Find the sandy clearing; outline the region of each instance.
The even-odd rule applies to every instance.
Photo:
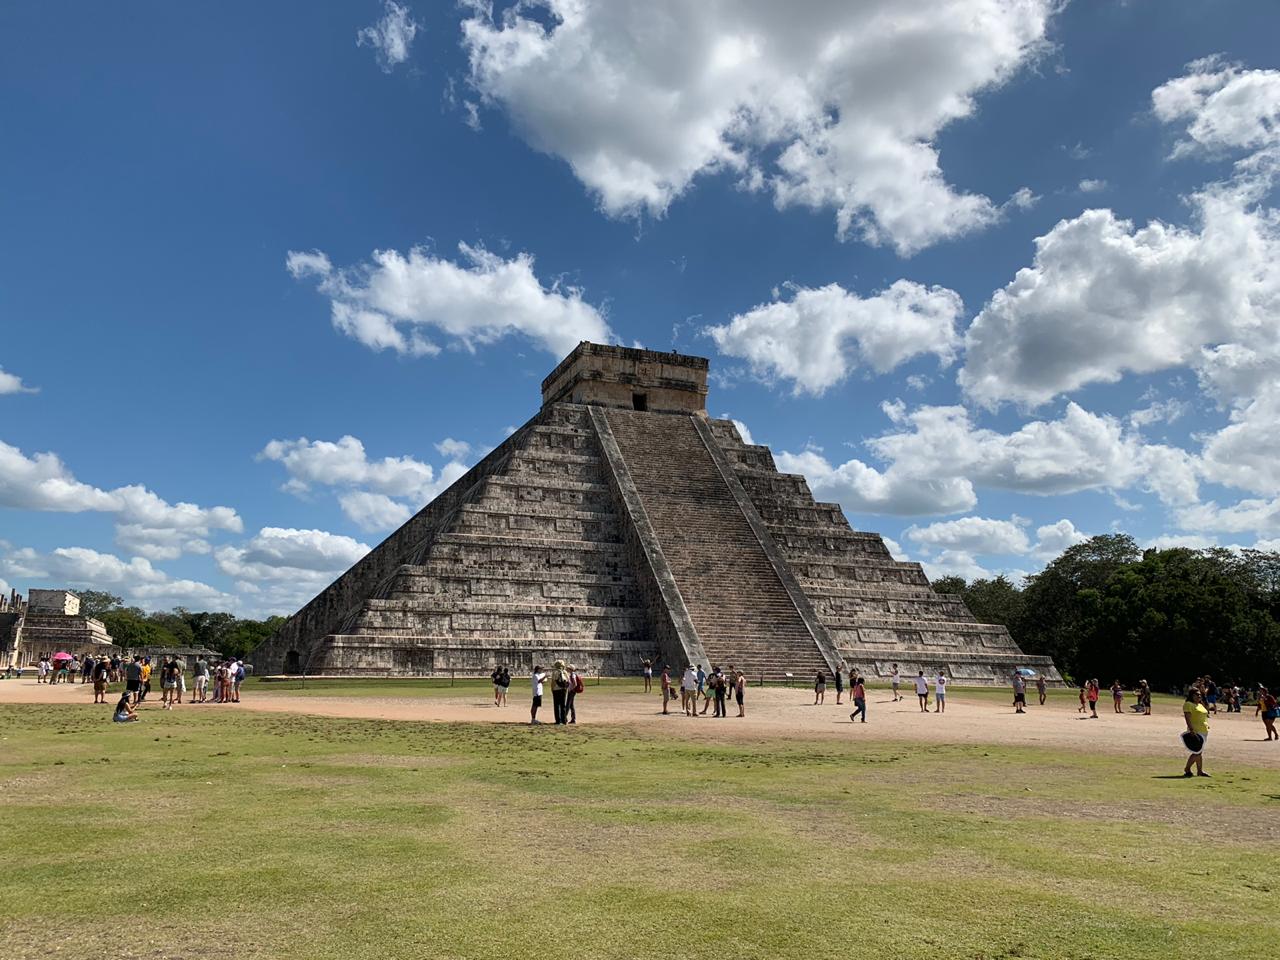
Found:
[[[747,693],[747,718],[730,718],[662,716],[660,694],[648,698],[587,690],[577,704],[581,726],[607,724],[630,728],[639,734],[707,741],[819,740],[827,738],[941,744],[997,744],[1100,751],[1127,755],[1166,756],[1180,765],[1185,755],[1176,737],[1184,729],[1182,718],[1168,706],[1159,706],[1152,717],[1111,714],[1109,702],[1096,720],[1081,718],[1070,704],[1031,705],[1025,715],[1016,715],[1010,706],[951,692],[945,714],[921,714],[914,696],[894,704],[888,691],[871,691],[868,724],[850,724],[848,706],[837,707],[829,691],[825,705],[814,707],[810,690],[778,688],[752,689]],[[240,705],[183,705],[179,710],[239,710],[399,721],[528,724],[528,704],[513,691],[510,707],[496,709],[487,695],[475,691],[455,697],[395,697],[308,695],[263,692],[255,688]],[[1280,769],[1280,742],[1265,742],[1262,723],[1248,711],[1237,715],[1218,714],[1211,722],[1211,736],[1206,758],[1209,769],[1218,758]],[[49,685],[26,679],[0,681],[0,703],[76,703],[106,712],[110,707],[92,707],[90,687],[81,684]],[[147,719],[164,717],[158,702],[142,705]],[[549,702],[539,714],[550,728],[551,709]]]

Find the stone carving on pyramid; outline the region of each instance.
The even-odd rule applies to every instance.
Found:
[[[532,419],[286,622],[252,657],[258,674],[409,676],[483,676],[502,663],[517,672],[562,658],[593,674],[636,675],[645,659],[679,669],[687,663],[738,667],[753,679],[809,678],[842,663],[871,677],[886,677],[896,662],[904,675],[942,670],[961,683],[1002,683],[1021,666],[1061,679],[1048,658],[1023,655],[1004,627],[979,623],[957,596],[935,594],[919,564],[894,560],[878,534],[851,530],[838,504],[815,502],[803,477],[778,472],[768,447],[745,444],[733,423],[706,417],[707,359],[582,342],[542,383],[543,406]]]

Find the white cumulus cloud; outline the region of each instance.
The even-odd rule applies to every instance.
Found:
[[[33,393],[38,392],[36,388],[32,388],[25,385],[19,376],[7,372],[2,368],[0,368],[0,395],[24,393]]]
[[[706,330],[723,354],[746,360],[757,377],[792,381],[794,393],[821,394],[861,366],[883,375],[916,356],[932,354],[945,366],[953,361],[958,341],[955,324],[964,307],[959,295],[948,289],[899,280],[887,289],[864,299],[835,283],[819,288],[793,287],[791,298],[758,305],[722,326],[712,326]]]
[[[392,250],[374,251],[370,262],[344,270],[335,269],[323,252],[289,252],[285,265],[294,278],[316,278],[320,292],[330,298],[333,327],[376,351],[387,349],[409,356],[437,355],[441,348],[430,337],[438,334],[468,351],[511,335],[522,335],[556,356],[568,353],[581,339],[605,343],[614,339],[601,312],[583,299],[582,289],[555,281],[545,285],[535,274],[533,256],[521,252],[509,260],[475,245],[460,244],[460,263],[443,258],[420,246],[405,254]]]
[[[1174,151],[1177,156],[1201,150],[1212,153],[1231,150],[1257,151],[1280,144],[1280,70],[1248,69],[1215,56],[1193,61],[1184,76],[1171,80],[1152,91],[1153,114],[1166,123],[1185,122],[1186,139],[1179,141]]]
[[[803,0],[798,4],[615,0],[533,0],[508,7],[495,19],[491,5],[476,3],[462,28],[472,84],[488,104],[501,107],[533,148],[562,157],[609,215],[661,214],[701,175],[730,171],[749,190],[770,190],[777,205],[834,209],[840,235],[853,234],[907,253],[990,223],[999,216],[999,207],[984,196],[960,192],[946,182],[934,141],[943,127],[973,114],[979,94],[1000,86],[1045,49],[1048,24],[1058,5],[1052,0],[872,0],[854,4]]]

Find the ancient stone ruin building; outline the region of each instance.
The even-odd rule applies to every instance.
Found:
[[[501,662],[519,671],[560,657],[604,675],[637,674],[644,657],[679,668],[688,663],[735,665],[753,678],[809,677],[842,661],[870,676],[886,676],[896,662],[905,674],[944,668],[959,683],[1002,683],[1016,667],[1033,667],[1059,678],[1048,658],[1023,656],[1004,627],[979,624],[958,597],[934,594],[919,564],[894,561],[878,534],[851,530],[838,504],[815,502],[803,477],[779,473],[768,447],[746,444],[732,423],[707,418],[707,359],[583,342],[542,382],[542,410],[487,457],[292,617],[252,658],[258,674],[399,675],[484,675]]]
[[[36,662],[42,657],[64,652],[82,656],[110,655],[119,650],[101,621],[80,614],[80,599],[75,593],[64,590],[31,589],[25,602],[15,591],[7,600],[0,602],[0,666],[18,665],[27,666]]]

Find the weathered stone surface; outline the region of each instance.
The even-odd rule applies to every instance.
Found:
[[[851,530],[838,504],[815,502],[803,477],[780,474],[767,447],[745,444],[731,422],[705,419],[706,359],[582,343],[543,383],[543,408],[531,421],[294,616],[254,657],[258,673],[421,675],[486,674],[499,662],[520,671],[561,657],[592,673],[636,673],[643,657],[669,663],[734,664],[755,678],[830,671],[841,661],[871,675],[886,675],[895,661],[904,673],[942,668],[968,682],[1002,682],[1016,666],[1033,666],[1058,679],[1048,659],[1023,656],[1004,628],[978,623],[958,598],[935,595],[920,565],[895,561],[877,534]]]

